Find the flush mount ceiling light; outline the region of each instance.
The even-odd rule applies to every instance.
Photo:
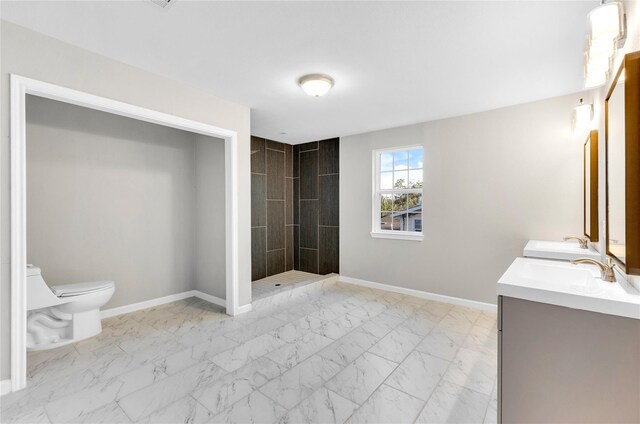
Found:
[[[310,74],[301,77],[298,82],[301,87],[308,95],[316,97],[322,96],[330,91],[334,84],[334,80],[330,76],[322,74]]]

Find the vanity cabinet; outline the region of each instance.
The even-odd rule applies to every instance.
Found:
[[[640,320],[636,319],[565,307],[505,296],[498,297],[498,422],[507,423],[640,423]]]

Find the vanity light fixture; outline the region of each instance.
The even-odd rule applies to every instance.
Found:
[[[315,97],[319,97],[324,95],[330,91],[334,84],[334,80],[330,76],[322,74],[311,74],[300,77],[298,82],[302,89],[309,95]]]
[[[608,2],[602,1],[601,5],[592,10],[589,14],[590,37],[595,40],[606,39],[617,41],[624,38],[625,29],[624,14],[623,6],[621,2]]]
[[[588,17],[589,23],[589,33],[586,46],[584,71],[586,88],[593,88],[601,86],[605,84],[611,69],[612,59],[615,54],[616,48],[621,47],[626,37],[626,31],[625,16],[623,6],[621,2],[606,2],[602,0],[601,5],[597,7],[590,12]]]
[[[572,121],[572,130],[574,134],[578,135],[584,133],[590,129],[591,123],[593,116],[593,104],[584,104],[582,97],[578,106],[574,108],[573,112]]]

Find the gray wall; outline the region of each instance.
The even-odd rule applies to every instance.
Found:
[[[575,94],[466,116],[340,138],[340,275],[386,284],[496,304],[495,283],[514,258],[521,255],[527,239],[557,240],[567,234],[582,234],[582,137],[576,139],[571,134],[571,111],[582,94]],[[424,145],[424,242],[371,238],[372,178],[372,149],[416,144]]]
[[[208,294],[224,299],[226,290],[226,255],[225,222],[226,218],[225,209],[225,162],[224,141],[210,137],[196,135],[196,161],[195,165],[196,183],[196,289]]]
[[[70,45],[4,21],[0,21],[0,203],[0,309],[1,313],[0,340],[0,379],[10,378],[10,259],[10,203],[9,106],[10,102],[9,77],[11,73],[40,80],[209,124],[233,130],[238,132],[238,157],[239,187],[250,187],[250,111],[248,107],[227,101],[177,82],[107,58]],[[239,250],[239,305],[249,304],[251,299],[250,268],[250,194],[248,190],[240,190],[238,194]]]
[[[49,285],[108,279],[116,281],[117,291],[105,308],[121,306],[194,289],[225,298],[224,141],[41,98],[29,96],[27,102],[27,260],[41,267]]]

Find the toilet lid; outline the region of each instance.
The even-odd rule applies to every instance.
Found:
[[[113,281],[98,281],[96,282],[91,282],[61,285],[51,286],[50,288],[55,295],[59,297],[64,297],[77,296],[107,289],[113,288],[115,285]]]

